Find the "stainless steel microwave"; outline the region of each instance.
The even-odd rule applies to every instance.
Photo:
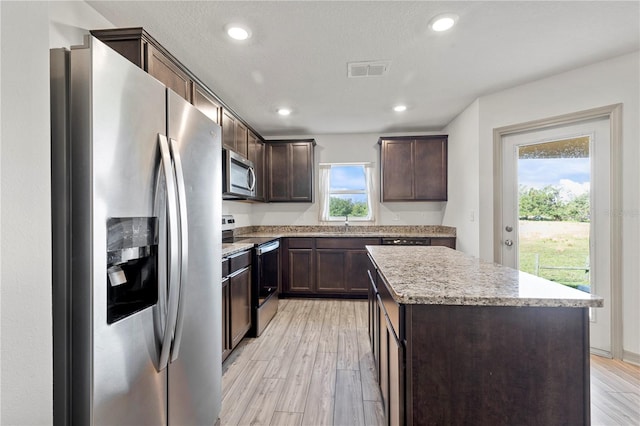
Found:
[[[250,198],[256,196],[256,177],[253,163],[235,152],[227,149],[223,149],[223,198],[229,199],[238,198]]]

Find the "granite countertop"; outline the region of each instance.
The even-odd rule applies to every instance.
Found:
[[[239,242],[241,243],[222,243],[222,258],[242,251],[248,250],[254,247],[254,243],[245,243]]]
[[[390,291],[396,303],[405,304],[472,305],[483,306],[527,306],[550,307],[603,307],[603,299],[599,297],[526,273],[494,263],[488,262],[446,247],[412,246],[366,246],[382,275],[390,286]]]
[[[405,226],[396,226],[352,225],[347,228],[344,226],[319,225],[317,226],[258,226],[237,228],[235,232],[235,236],[248,237],[278,237],[282,238],[291,237],[411,237],[456,238],[456,228],[445,226],[413,226],[409,225]]]

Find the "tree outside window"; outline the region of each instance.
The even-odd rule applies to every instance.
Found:
[[[329,219],[338,220],[346,217],[358,219],[369,220],[371,216],[371,207],[369,203],[370,198],[368,192],[367,177],[364,165],[332,165],[329,177]]]

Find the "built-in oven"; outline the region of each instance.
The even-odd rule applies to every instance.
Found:
[[[256,177],[253,163],[239,154],[233,151],[227,149],[223,149],[223,198],[228,199],[248,198],[255,197],[256,193]]]

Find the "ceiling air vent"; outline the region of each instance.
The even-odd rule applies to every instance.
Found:
[[[348,63],[348,78],[374,77],[378,77],[385,76],[388,72],[390,67],[391,61],[369,61],[367,62],[352,62]]]

